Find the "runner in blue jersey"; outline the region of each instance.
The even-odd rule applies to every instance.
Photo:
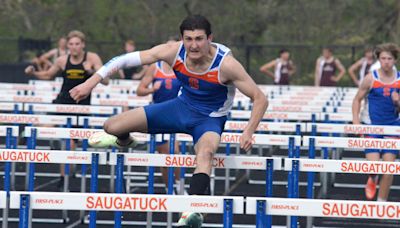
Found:
[[[210,178],[213,157],[219,145],[227,115],[231,109],[236,88],[253,101],[253,107],[250,119],[240,138],[240,147],[248,152],[252,146],[252,137],[267,108],[268,103],[266,97],[242,66],[230,53],[229,49],[223,45],[212,42],[211,25],[205,17],[198,15],[190,15],[180,24],[180,31],[183,41],[159,45],[145,51],[135,52],[114,58],[106,64],[90,79],[85,83],[76,87],[70,91],[71,96],[77,101],[84,99],[101,80],[122,68],[135,66],[143,64],[150,64],[160,60],[167,62],[173,69],[182,86],[181,93],[177,98],[168,101],[134,109],[109,118],[104,125],[104,129],[109,135],[94,136],[90,143],[95,146],[105,146],[114,145],[129,146],[134,144],[134,140],[130,137],[129,132],[168,133],[180,132],[190,134],[193,138],[197,162],[190,184],[189,194],[198,195],[209,194]],[[178,224],[184,225],[202,217],[195,213],[185,214]],[[161,119],[159,113],[163,113]]]
[[[374,125],[400,126],[399,111],[399,98],[398,94],[400,89],[400,73],[392,67],[396,64],[399,51],[398,47],[394,44],[387,44],[379,45],[376,50],[376,55],[380,64],[380,68],[371,72],[364,78],[354,99],[352,108],[353,116],[353,124],[360,124],[360,110],[361,102],[365,97],[368,104],[368,110],[371,124]],[[394,162],[399,151],[395,150],[388,150],[366,149],[365,152],[367,160],[372,161],[378,161],[382,158],[383,161]],[[388,175],[384,174],[381,178],[379,185],[378,201],[386,201],[388,197],[390,189],[393,179],[393,175]],[[377,189],[378,179],[378,175],[370,175],[367,182],[365,190],[366,198],[370,200],[374,199]],[[380,138],[388,138],[389,136],[370,135],[367,137]]]

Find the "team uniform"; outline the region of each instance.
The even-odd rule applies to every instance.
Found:
[[[225,57],[230,53],[230,49],[220,44],[212,43],[217,49],[213,60],[208,70],[202,73],[191,72],[186,66],[186,51],[182,42],[173,64],[173,69],[177,78],[181,84],[181,94],[177,97],[168,101],[151,105],[144,107],[147,119],[149,133],[185,133],[190,134],[193,138],[195,144],[205,132],[211,131],[222,134],[228,113],[232,106],[235,93],[235,86],[220,83],[220,67]]]
[[[158,90],[153,93],[153,103],[159,103],[176,98],[179,92],[181,86],[180,82],[176,77],[174,73],[172,73],[168,74],[164,72],[162,66],[163,62],[162,61],[158,61],[155,65],[156,67],[155,72],[153,78],[153,84],[156,82],[160,81],[161,82],[161,86],[159,90]]]
[[[320,62],[319,66],[320,80],[320,86],[336,86],[336,82],[331,79],[332,76],[335,76],[336,71],[336,67],[337,68],[335,63],[336,59],[332,59],[334,60],[330,62],[328,62],[324,59],[323,58]]]
[[[370,123],[373,125],[387,125],[400,126],[400,121],[399,114],[396,109],[391,98],[391,93],[395,91],[398,92],[400,91],[400,72],[395,71],[396,79],[391,83],[384,83],[380,80],[378,71],[374,70],[372,73],[373,79],[372,85],[368,95],[367,95],[369,118],[370,116]],[[386,150],[366,149],[365,152],[368,153],[374,152],[387,153],[391,153],[398,154],[398,150]],[[378,138],[382,138],[387,137],[382,135],[369,135],[368,137]]]
[[[69,91],[76,86],[85,82],[91,75],[84,68],[83,64],[86,60],[87,56],[87,52],[85,52],[84,57],[81,63],[75,64],[70,63],[70,55],[68,55],[65,70],[62,72],[63,82],[60,92],[57,97],[52,103],[59,104],[77,104],[75,100],[71,98]],[[90,105],[91,96],[89,95],[88,97],[78,102],[78,104],[86,105]]]
[[[283,61],[279,58],[277,59],[276,60],[276,64],[274,72],[274,84],[279,85],[290,85],[289,72],[293,67],[291,61]]]

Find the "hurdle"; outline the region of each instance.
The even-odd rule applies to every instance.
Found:
[[[283,216],[304,216],[325,217],[348,218],[373,219],[391,219],[400,220],[400,203],[392,202],[377,202],[363,201],[341,200],[328,200],[306,199],[271,198],[246,197],[246,214],[256,215],[256,228],[272,227],[272,223],[268,223],[266,217],[274,215]],[[293,228],[298,228],[297,224],[289,227]]]
[[[261,133],[270,132],[281,132],[290,133],[298,135],[306,131],[306,123],[280,122],[267,122],[261,121],[255,131]],[[228,120],[225,125],[225,131],[242,131],[248,123],[245,121],[232,121]],[[250,169],[246,170],[246,175],[247,181],[251,184],[264,184],[263,181],[254,180],[250,178]],[[226,184],[225,189],[228,189],[229,187],[228,175],[229,169],[226,169],[225,184]],[[258,155],[263,156],[262,150],[264,145],[258,144]],[[272,151],[274,144],[270,144],[270,150],[268,156],[272,156],[273,152]],[[239,155],[240,151],[239,144],[235,144],[236,146],[236,154]],[[247,155],[250,155],[251,151],[247,151]],[[289,147],[289,142],[287,145],[282,145]],[[230,147],[227,143],[225,147]],[[279,183],[285,185],[288,183]],[[273,183],[278,184],[278,181]],[[299,146],[301,145],[296,145]]]
[[[3,210],[2,219],[2,228],[7,228],[8,226],[7,222],[8,216],[8,211],[7,209],[9,205],[9,198],[8,198],[10,190],[10,184],[11,180],[9,175],[12,169],[12,164],[9,162],[5,162],[4,173],[6,174],[4,177],[4,190],[7,194],[6,195],[7,199],[1,202],[0,201],[1,204],[5,203],[5,207],[1,207],[6,209]],[[6,137],[6,140],[5,145],[7,149],[10,149],[14,147],[16,142],[15,138],[18,137],[18,131],[19,127],[17,126],[0,126],[0,136]]]
[[[19,114],[6,114],[0,113],[0,123],[11,123],[19,125],[22,124],[34,125],[37,124],[52,124],[59,125],[76,124],[77,121],[75,116],[70,116],[48,115],[41,115]],[[16,175],[15,168],[16,170],[15,163],[12,163],[11,168],[11,189],[15,189],[15,177]],[[26,175],[23,176],[26,176],[25,185],[26,190],[28,186],[28,179]],[[27,164],[26,170],[29,170],[30,166]],[[16,141],[15,144],[15,149],[16,147]]]
[[[13,162],[36,163],[44,163],[49,164],[53,163],[58,164],[92,164],[92,169],[91,188],[95,193],[96,189],[95,187],[97,184],[97,176],[92,174],[97,173],[98,166],[99,164],[104,165],[107,163],[107,158],[106,153],[92,153],[80,151],[73,151],[75,152],[67,151],[43,150],[31,150],[9,149],[0,149],[1,161],[4,162]],[[54,219],[46,218],[46,222],[57,223],[64,223],[68,221],[68,216],[66,211],[63,211],[63,219]],[[33,191],[34,179],[34,169],[30,169],[28,175],[29,182],[29,186],[28,191],[31,192]],[[36,218],[35,221],[39,222],[43,222],[45,219]],[[5,173],[5,177],[9,179],[10,172],[9,171]],[[8,207],[5,211],[6,214],[8,214]],[[9,218],[4,216],[3,216],[3,218]],[[4,219],[3,222],[4,225]]]
[[[146,212],[150,211],[169,212],[184,212],[188,211],[202,213],[212,213],[223,214],[223,221],[224,227],[229,228],[233,227],[233,214],[244,214],[244,197],[232,197],[228,196],[224,197],[208,196],[181,196],[159,195],[120,194],[81,193],[65,193],[43,192],[11,192],[10,208],[15,209],[20,209],[20,228],[29,228],[31,223],[30,216],[33,210],[52,210],[56,209],[71,210],[86,210],[91,212],[89,228],[96,227],[96,211],[129,211]],[[122,222],[115,221],[114,227],[121,227]]]
[[[332,134],[332,133],[348,135],[348,134],[353,135],[375,134],[376,135],[389,135],[396,136],[400,135],[400,127],[396,126],[371,125],[364,125],[342,124],[337,124],[315,123],[308,123],[306,132],[312,132],[314,127],[315,133],[328,133]],[[332,154],[333,159],[340,159],[340,152]],[[346,147],[342,147],[342,149],[350,149],[355,150],[353,149],[359,150],[366,149],[364,148]],[[335,181],[335,175],[336,174],[332,173],[331,178],[332,182],[335,187],[334,179]],[[331,146],[330,146],[330,148],[336,148]],[[378,149],[380,148],[375,148]]]

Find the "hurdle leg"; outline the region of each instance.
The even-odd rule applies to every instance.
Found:
[[[154,194],[154,168],[153,166],[149,166],[148,169],[149,174],[148,177],[148,194]],[[153,135],[152,133],[150,137],[149,152],[150,154],[154,154],[155,153],[156,141],[154,133]],[[151,228],[152,226],[152,220],[153,216],[152,212],[147,212],[146,215],[146,228]]]
[[[115,180],[115,167],[116,166],[112,165],[110,167],[110,192],[115,192],[115,184],[114,186]],[[115,153],[116,152],[116,148],[113,147],[112,149],[112,153]]]
[[[231,199],[224,199],[224,206],[223,223],[223,227],[226,228],[232,228],[233,224],[233,200]]]
[[[131,177],[131,175],[127,175],[126,180],[125,192],[128,194],[130,193]],[[127,173],[130,173],[132,169],[132,166],[127,166]],[[129,148],[128,151],[128,153],[132,153],[132,148]]]
[[[230,186],[230,169],[225,169],[225,182],[224,191],[226,194],[229,190]],[[226,155],[229,156],[230,154],[230,145],[228,142],[226,145]]]
[[[28,195],[21,195],[20,198],[20,202],[19,221],[19,228],[31,228],[32,217],[32,213],[30,205],[30,196]]]
[[[14,162],[12,163],[11,164],[11,173],[10,184],[10,188],[11,190],[15,190],[15,177],[16,167],[16,163]]]
[[[182,195],[184,194],[185,188],[185,167],[181,167],[180,170],[180,181],[179,192],[180,190],[179,194]],[[181,148],[180,150],[182,155],[186,155],[186,142],[181,142]]]
[[[318,198],[326,198],[327,193],[328,189],[328,177],[327,173],[323,172],[320,173],[321,190],[320,190]],[[325,160],[327,153],[328,155],[328,148],[323,148],[322,151],[321,155]]]
[[[87,167],[84,163],[81,168],[82,169],[81,172],[82,173],[81,180],[81,191],[82,193],[86,192],[86,173]],[[82,223],[84,223],[85,211],[81,210],[80,213],[80,221],[81,219]]]

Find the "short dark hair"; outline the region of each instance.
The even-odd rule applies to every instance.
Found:
[[[375,52],[376,57],[379,59],[380,54],[383,52],[387,52],[391,53],[391,54],[397,61],[399,51],[399,47],[396,44],[392,43],[383,43],[385,44],[381,44],[376,47]]]
[[[289,50],[284,48],[279,51],[279,55],[283,54],[284,53],[289,53]]]
[[[325,46],[321,49],[326,50],[327,50],[331,53],[333,53],[333,48],[328,46]]]
[[[211,25],[210,23],[204,16],[200,15],[189,15],[189,16],[185,18],[182,22],[180,26],[180,32],[183,37],[183,33],[185,30],[189,30],[192,31],[197,29],[201,30],[205,30],[207,37],[212,33],[211,30]]]

